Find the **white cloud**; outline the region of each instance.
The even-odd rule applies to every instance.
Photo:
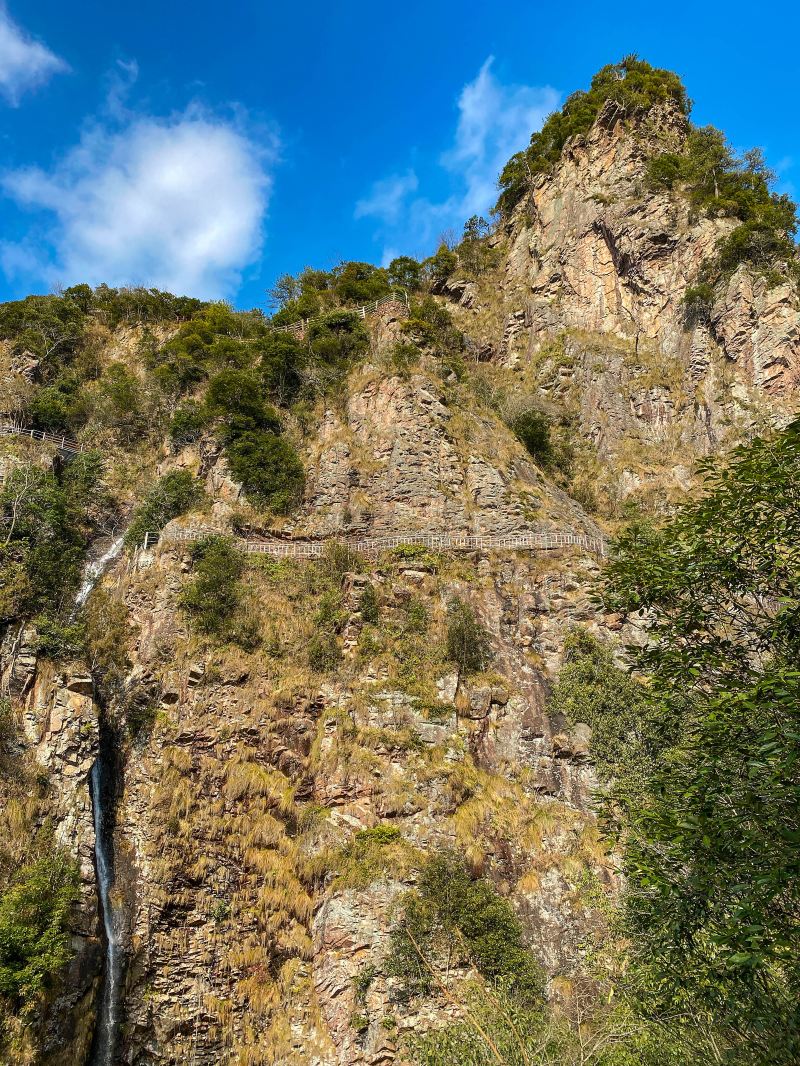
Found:
[[[112,285],[142,284],[207,298],[231,295],[240,280],[241,270],[256,258],[261,246],[263,224],[271,186],[270,166],[276,161],[277,143],[274,135],[266,137],[266,145],[256,145],[237,123],[220,120],[194,107],[174,118],[133,117],[121,128],[90,126],[76,146],[50,172],[34,167],[7,172],[1,186],[19,205],[49,213],[52,221],[47,242],[36,247],[40,277],[49,283],[106,282]],[[5,245],[1,260],[8,271],[30,262],[32,239],[23,247]]]
[[[397,222],[401,210],[405,205],[407,196],[418,188],[418,179],[413,170],[408,170],[405,174],[392,176],[375,182],[368,197],[357,201],[355,209],[355,218],[376,217],[392,223]]]
[[[0,2],[0,92],[12,106],[17,106],[23,93],[34,89],[47,82],[52,75],[69,69],[67,64],[42,43],[34,39],[12,20],[4,5]]]
[[[560,105],[561,95],[554,88],[502,84],[492,72],[493,57],[488,57],[475,79],[464,86],[458,100],[458,120],[452,144],[438,159],[452,190],[447,197],[437,202],[424,197],[413,197],[420,183],[412,170],[374,182],[371,192],[356,205],[355,218],[370,216],[379,220],[381,236],[396,246],[401,240],[406,250],[419,254],[430,249],[431,242],[446,228],[459,227],[472,214],[488,214],[497,198],[497,179],[507,159],[527,145],[532,133],[540,128],[547,115]]]

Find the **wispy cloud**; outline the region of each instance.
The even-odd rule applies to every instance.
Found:
[[[402,246],[406,252],[420,253],[431,250],[431,244],[443,230],[460,224],[471,215],[489,213],[497,196],[497,177],[508,158],[527,144],[532,133],[540,128],[546,116],[561,104],[561,94],[553,88],[501,83],[492,71],[493,59],[490,55],[474,79],[464,86],[458,98],[458,119],[451,145],[437,160],[452,191],[440,201],[416,195],[421,184],[417,173],[412,169],[385,177],[374,183],[369,193],[356,203],[355,218],[372,217],[378,224],[377,235],[393,248]]]
[[[36,167],[16,169],[2,176],[2,189],[21,206],[41,212],[47,222],[46,237],[34,233],[21,245],[5,244],[0,250],[0,262],[8,274],[55,283],[143,284],[212,299],[233,294],[243,271],[259,254],[278,147],[275,134],[261,133],[258,145],[239,121],[217,118],[196,105],[173,117],[135,116],[123,109],[121,95],[112,95],[109,111],[126,114],[123,122],[88,125],[79,142],[49,171]]]
[[[387,222],[394,223],[398,221],[401,211],[406,205],[407,197],[418,189],[418,179],[412,169],[403,174],[393,176],[374,182],[369,195],[356,203],[355,218],[375,217]]]
[[[67,71],[69,65],[42,43],[36,40],[12,20],[4,4],[0,3],[0,94],[13,106],[17,106],[24,93],[35,89],[48,81],[54,74]]]

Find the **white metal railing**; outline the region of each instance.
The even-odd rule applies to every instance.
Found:
[[[65,436],[54,434],[39,430],[24,427],[10,423],[0,423],[0,435],[12,435],[28,437],[32,439],[48,443],[54,444],[59,450],[76,454],[84,450],[84,446],[80,443]]]
[[[402,303],[407,309],[409,305],[407,292],[397,290],[371,304],[356,308],[350,311],[363,319],[376,313],[381,307],[391,303]],[[308,319],[302,319],[291,324],[272,327],[277,331],[303,335],[308,327]]]
[[[579,547],[600,558],[606,556],[606,545],[602,539],[564,532],[523,533],[492,535],[411,533],[361,539],[343,539],[342,543],[360,554],[375,556],[385,551],[404,546],[418,546],[446,550],[553,550],[564,547]],[[237,545],[243,552],[280,557],[313,558],[323,555],[326,540],[282,540],[273,538],[258,540],[240,540]],[[166,542],[190,542],[212,535],[219,535],[219,531],[201,527],[192,527],[171,531],[160,538],[157,533],[146,532],[142,546],[145,550],[162,539]]]

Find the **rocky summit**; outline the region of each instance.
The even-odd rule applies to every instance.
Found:
[[[689,759],[683,746],[700,728],[700,702],[718,694],[749,628],[730,621],[736,608],[765,612],[764,641],[741,660],[763,671],[788,654],[793,622],[774,635],[781,610],[797,611],[796,496],[782,489],[719,531],[691,532],[740,467],[789,445],[800,385],[800,266],[790,228],[760,164],[735,158],[718,132],[693,127],[676,76],[627,60],[552,117],[501,175],[499,211],[422,263],[405,256],[382,269],[355,262],[286,279],[272,316],[150,290],[77,287],[0,306],[2,385],[0,819],[0,1058],[6,1063],[356,1066],[495,1063],[789,1063],[793,1051],[765,1049],[718,1006],[657,998],[636,955],[637,929],[661,928],[656,913],[636,927],[635,900],[648,891],[641,857],[673,846],[648,819],[665,787],[715,751],[711,738]],[[689,564],[703,544],[720,560],[775,505],[790,509],[767,537],[783,576],[751,593],[752,566],[737,555],[738,588],[717,598],[727,642],[710,683],[691,688],[706,659],[685,659],[682,685],[664,682],[653,649],[690,647],[710,607],[694,600],[693,626],[677,629],[684,592],[662,590],[685,563],[694,592],[717,589],[713,560]],[[791,948],[771,954],[757,985],[792,1030]],[[725,953],[724,924],[685,935]],[[737,507],[769,477],[760,467],[733,494]],[[672,732],[672,692],[694,707]],[[646,593],[645,564],[658,568],[661,592]],[[787,885],[767,894],[797,916]],[[740,949],[716,970],[728,980]]]

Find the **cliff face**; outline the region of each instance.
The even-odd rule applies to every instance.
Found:
[[[125,957],[120,1060],[135,1064],[312,1063],[327,1066],[399,1062],[402,1037],[457,1013],[445,1000],[398,1005],[386,960],[396,899],[413,883],[421,855],[453,845],[511,901],[556,996],[559,980],[574,977],[603,920],[586,885],[614,894],[616,862],[599,840],[590,805],[595,784],[588,728],[552,717],[546,701],[571,627],[580,624],[605,639],[637,640],[637,633],[589,599],[600,569],[597,560],[573,549],[550,554],[394,552],[359,566],[264,560],[247,567],[247,605],[262,638],[255,652],[219,646],[192,633],[178,601],[190,568],[187,548],[167,542],[114,563],[105,584],[127,611],[125,698],[102,712],[119,718],[120,769],[115,818],[116,903]],[[628,498],[656,510],[665,497],[691,488],[693,462],[793,409],[800,362],[800,315],[795,290],[737,271],[702,325],[686,328],[682,296],[730,222],[693,218],[681,197],[650,192],[643,177],[649,144],[681,143],[684,121],[665,111],[632,132],[609,107],[586,138],[575,140],[494,239],[498,266],[476,280],[457,279],[442,290],[463,331],[474,340],[490,387],[535,397],[571,421],[576,437],[576,474],[559,484],[538,467],[477,391],[424,356],[418,368],[400,374],[385,362],[399,323],[377,327],[369,363],[350,374],[344,397],[317,410],[318,428],[306,437],[304,505],[282,532],[317,537],[426,531],[492,533],[555,530],[598,536]],[[22,716],[25,745],[52,782],[48,811],[58,839],[81,861],[81,900],[74,923],[76,959],[42,1026],[43,1062],[85,1062],[103,966],[88,775],[97,752],[99,710],[90,676],[38,663],[25,634],[8,634],[3,647],[4,682]],[[158,472],[183,468],[199,475],[211,500],[201,523],[221,531],[241,507],[240,491],[210,440],[178,450],[162,448]],[[474,677],[459,676],[441,650],[446,608],[454,596],[470,604],[491,635],[493,661]],[[311,669],[306,651],[333,596],[343,657],[334,669]],[[380,622],[365,621],[362,595],[368,583],[376,592]]]
[[[687,288],[697,283],[701,264],[714,254],[717,242],[734,228],[735,220],[700,216],[683,194],[654,189],[647,179],[647,164],[656,152],[679,150],[686,137],[686,120],[674,110],[654,108],[646,118],[633,120],[610,102],[587,135],[569,140],[553,172],[535,177],[531,191],[493,239],[497,265],[474,280],[453,278],[442,286],[461,327],[476,339],[476,351],[502,379],[535,394],[578,425],[581,437],[593,446],[582,458],[582,485],[593,484],[602,510],[611,515],[628,497],[649,504],[654,493],[680,494],[687,488],[694,459],[734,443],[794,411],[800,368],[800,302],[795,284],[757,276],[743,265],[720,287],[707,314],[692,322],[683,303]]]

